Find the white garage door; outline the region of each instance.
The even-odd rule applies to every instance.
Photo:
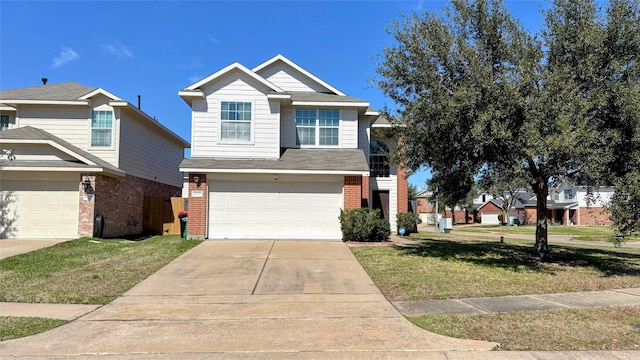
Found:
[[[342,183],[303,183],[277,182],[211,182],[210,186],[209,209],[209,239],[318,239],[339,240],[342,238],[338,216],[343,205]]]
[[[6,238],[31,239],[68,239],[77,237],[79,198],[78,181],[59,181],[3,180],[0,187],[3,199],[7,199],[7,222],[4,227],[2,237]]]
[[[499,214],[497,213],[482,213],[481,222],[483,224],[498,224],[500,223],[498,218]]]

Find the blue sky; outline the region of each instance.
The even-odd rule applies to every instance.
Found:
[[[40,85],[42,76],[49,79],[49,84],[75,81],[87,86],[100,87],[134,104],[138,95],[142,96],[142,109],[187,141],[191,140],[190,107],[176,94],[180,90],[235,61],[251,68],[278,54],[283,55],[348,95],[369,101],[372,107],[381,108],[390,102],[366,80],[375,75],[375,56],[392,41],[383,28],[403,12],[442,8],[446,2],[397,0],[381,1],[80,1],[24,1],[2,0],[0,4],[0,90]],[[539,1],[506,1],[507,7],[530,30],[537,30],[542,21]],[[410,183],[422,188],[430,172],[422,170],[409,178]]]

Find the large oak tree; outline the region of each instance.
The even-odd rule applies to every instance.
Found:
[[[386,111],[403,143],[394,154],[394,159],[413,169],[429,167],[440,193],[449,193],[460,198],[477,177],[495,175],[525,179],[537,198],[536,253],[542,256],[548,255],[546,202],[550,182],[562,178],[594,184],[629,173],[628,155],[639,149],[638,82],[640,22],[638,0],[612,0],[606,10],[600,10],[592,0],[556,0],[545,12],[545,24],[540,34],[530,34],[508,12],[500,0],[455,0],[440,13],[431,12],[403,14],[386,29],[395,41],[382,49],[377,66],[377,85],[394,103]]]

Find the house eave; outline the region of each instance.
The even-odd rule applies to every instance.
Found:
[[[308,101],[292,101],[292,106],[321,106],[344,107],[368,107],[370,103],[364,102],[330,102]]]
[[[193,173],[224,173],[229,174],[229,173],[252,174],[286,174],[309,175],[335,175],[358,176],[370,176],[370,171],[330,170],[294,170],[272,169],[222,169],[200,168],[180,168],[180,172]]]
[[[31,100],[9,99],[2,99],[2,102],[7,104],[24,105],[68,105],[85,106],[89,105],[89,100]]]

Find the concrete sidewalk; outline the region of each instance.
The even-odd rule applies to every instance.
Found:
[[[396,301],[392,303],[401,314],[409,317],[432,314],[485,314],[489,313],[548,310],[582,307],[634,306],[640,305],[640,288],[621,289],[601,291],[547,294],[475,298],[417,301]]]

